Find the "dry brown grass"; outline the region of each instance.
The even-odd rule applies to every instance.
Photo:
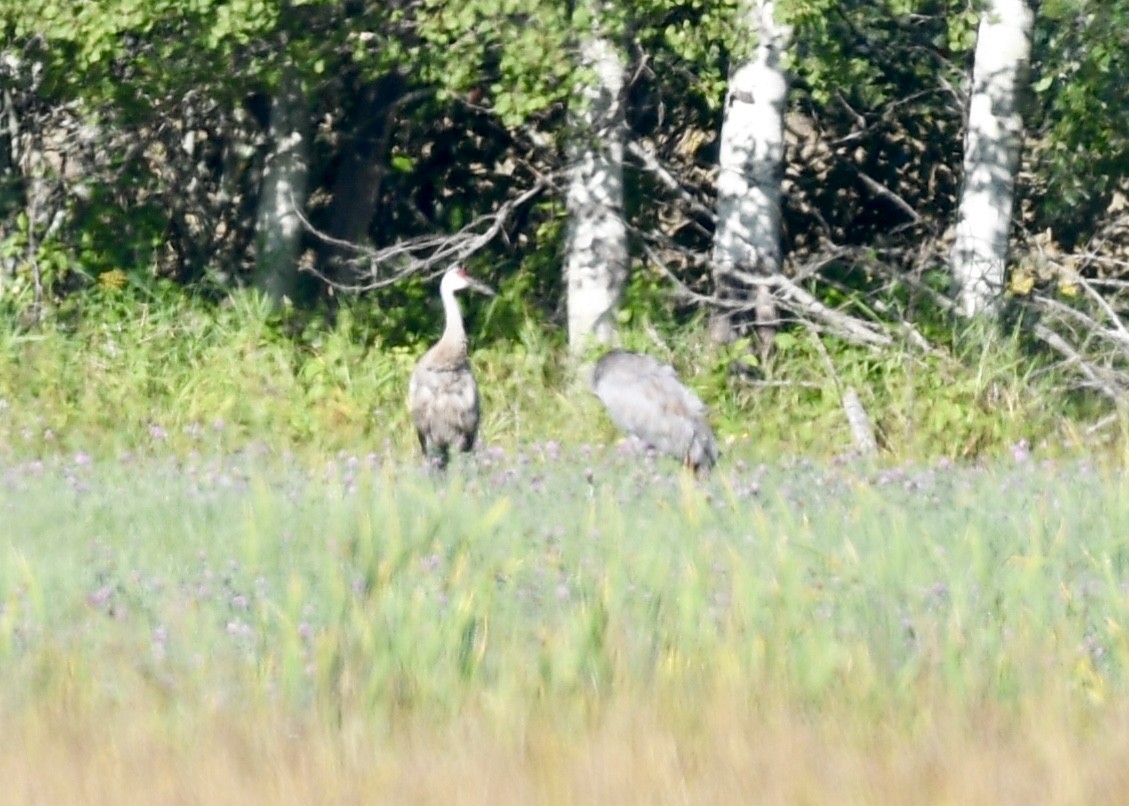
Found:
[[[39,712],[7,723],[0,745],[0,774],[7,804],[217,804],[410,803],[417,804],[846,803],[1061,804],[1114,802],[1129,789],[1129,707],[1072,712],[1066,707],[1035,704],[1020,714],[924,706],[897,722],[865,721],[858,709],[806,714],[796,707],[746,710],[720,698],[701,711],[685,702],[675,710],[664,704],[619,703],[584,722],[526,715],[506,721],[484,715],[464,716],[439,725],[409,718],[393,728],[358,719],[346,726],[298,729],[282,715],[187,717],[146,710],[47,716]]]

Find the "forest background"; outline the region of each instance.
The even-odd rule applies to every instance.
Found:
[[[974,3],[967,0],[530,2],[510,0],[359,2],[49,0],[33,5],[3,2],[0,23],[0,440],[9,452],[135,449],[156,440],[190,447],[206,432],[231,445],[262,437],[279,446],[407,451],[412,443],[402,398],[411,364],[441,329],[435,277],[456,259],[502,292],[495,301],[466,301],[485,408],[486,442],[610,437],[610,430],[575,384],[575,357],[604,342],[618,342],[669,359],[708,403],[730,451],[839,453],[868,445],[848,415],[861,413],[888,454],[968,457],[1025,444],[1060,450],[1121,445],[1129,380],[1129,331],[1123,321],[1129,250],[1129,90],[1122,79],[1129,37],[1129,3],[1092,0]]]

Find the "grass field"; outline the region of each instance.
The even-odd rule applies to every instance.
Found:
[[[0,776],[11,803],[295,803],[1110,802],[1129,789],[1129,487],[1119,471],[1075,460],[879,466],[804,462],[752,465],[729,459],[711,482],[695,486],[666,463],[623,448],[562,448],[547,442],[516,453],[490,448],[443,480],[431,480],[413,464],[341,453],[319,463],[256,453],[101,459],[78,455],[33,461],[11,460],[0,471],[0,535]]]

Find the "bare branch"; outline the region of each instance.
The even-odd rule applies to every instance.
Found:
[[[1121,419],[1121,412],[1117,411],[1109,414],[1087,427],[1083,433],[1087,436],[1092,436],[1096,433],[1117,422]]]
[[[779,303],[801,317],[808,316],[820,321],[828,329],[851,342],[873,346],[888,346],[894,343],[893,337],[878,326],[828,307],[792,279],[780,274],[763,276],[735,270],[732,276],[749,287],[767,287],[773,290]],[[675,285],[676,293],[683,300],[731,310],[748,310],[753,303],[749,301],[734,301],[695,292],[670,271],[651,245],[644,242],[644,250],[657,268]],[[803,268],[805,276],[841,257],[840,253],[823,255]],[[694,262],[705,265],[705,259],[696,255],[689,255]]]
[[[1088,361],[1064,339],[1057,333],[1043,324],[1037,324],[1034,328],[1034,332],[1037,337],[1065,358],[1068,365],[1076,366],[1079,372],[1089,381],[1091,385],[1116,404],[1120,404],[1125,399],[1125,392],[1118,389],[1100,377],[1098,368]]]
[[[1108,288],[1122,290],[1129,289],[1129,280],[1110,278],[1090,278],[1089,281],[1091,285],[1097,288]],[[1124,261],[1124,267],[1129,269],[1129,261]],[[1120,261],[1113,261],[1114,264],[1123,263]]]
[[[1129,348],[1129,335],[1120,330],[1110,330],[1088,314],[1081,310],[1065,304],[1049,296],[1041,294],[1035,294],[1031,296],[1037,305],[1050,312],[1056,313],[1080,326],[1088,335],[1100,337],[1109,341],[1123,348]]]
[[[628,144],[628,150],[641,161],[645,168],[671,190],[696,213],[705,216],[710,222],[716,222],[716,213],[711,209],[699,201],[683,187],[681,183],[661,164],[656,156],[635,140],[631,140]]]
[[[499,234],[516,209],[533,199],[552,183],[553,175],[543,175],[528,189],[504,203],[494,212],[480,216],[454,234],[432,234],[410,239],[378,249],[333,237],[314,227],[296,204],[294,208],[304,228],[318,239],[333,246],[355,252],[359,257],[349,261],[350,265],[367,264],[367,270],[356,269],[358,275],[368,279],[354,283],[344,283],[329,276],[312,265],[303,266],[302,270],[314,275],[323,282],[341,291],[355,293],[385,288],[411,275],[428,271],[434,267],[455,260],[462,260],[482,249]],[[382,272],[389,264],[395,267],[391,273]]]
[[[864,184],[877,195],[886,199],[902,210],[916,223],[920,222],[922,218],[918,213],[906,200],[883,184],[874,179],[860,169],[857,174]]]
[[[844,390],[842,398],[842,406],[851,431],[856,450],[863,456],[873,456],[877,453],[878,447],[874,429],[869,417],[854,387],[849,387]]]
[[[1129,345],[1129,333],[1121,319],[1106,299],[1097,291],[1093,287],[1088,280],[1067,266],[1059,266],[1060,270],[1069,277],[1071,281],[1081,286],[1090,298],[1100,307],[1114,327],[1119,339]]]
[[[876,261],[866,264],[870,270],[884,274],[893,282],[906,285],[927,297],[940,309],[948,313],[954,313],[956,305],[955,301],[951,298],[929,286],[918,277],[911,273],[898,271],[892,266],[880,261]]]
[[[871,324],[828,307],[812,294],[789,278],[779,274],[766,276],[759,276],[741,271],[732,271],[731,276],[744,284],[752,286],[766,285],[778,291],[778,300],[784,305],[791,307],[799,313],[805,313],[822,321],[850,341],[875,346],[890,346],[893,342],[892,337]]]
[[[682,301],[733,309],[742,309],[746,308],[746,303],[736,300],[721,299],[715,296],[702,294],[694,291],[667,267],[666,263],[651,244],[644,241],[642,247],[650,262],[673,284],[675,296]]]
[[[1129,269],[1129,260],[1118,259],[1106,255],[1102,255],[1088,251],[1075,254],[1075,257],[1086,262],[1102,266],[1107,266],[1122,269]],[[1129,282],[1125,281],[1118,281],[1121,287],[1129,286]],[[1108,283],[1112,283],[1115,281],[1103,281]]]

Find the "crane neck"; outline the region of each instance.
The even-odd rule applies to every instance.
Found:
[[[442,337],[444,342],[453,343],[465,346],[466,342],[466,336],[460,307],[453,289],[445,288],[440,290],[445,316],[445,329]]]

